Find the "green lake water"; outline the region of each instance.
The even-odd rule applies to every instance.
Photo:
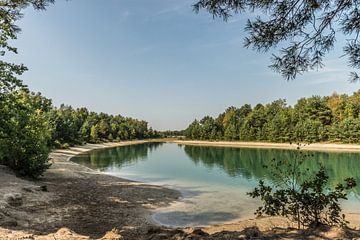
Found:
[[[274,180],[268,170],[263,167],[273,158],[286,160],[295,158],[296,151],[290,150],[217,147],[188,146],[171,143],[147,143],[135,145],[125,146],[110,149],[98,150],[72,158],[72,161],[115,176],[160,185],[179,190],[182,194],[182,199],[168,207],[158,209],[153,215],[154,220],[163,225],[180,227],[189,226],[201,226],[254,217],[253,213],[260,203],[245,194],[255,187],[260,179],[264,179],[270,182]],[[342,204],[345,213],[360,213],[360,153],[346,153],[312,152],[313,156],[305,162],[305,167],[314,170],[318,169],[319,164],[323,164],[330,176],[330,185],[334,185],[347,177],[355,177],[359,184],[349,195],[349,200]]]

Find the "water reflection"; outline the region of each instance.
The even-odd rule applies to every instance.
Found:
[[[133,145],[124,146],[102,150],[97,150],[81,155],[74,157],[72,161],[88,167],[94,169],[104,170],[110,166],[117,167],[121,168],[122,167],[135,164],[140,161],[146,160],[147,156],[152,152],[164,144],[160,142],[154,142],[150,143],[146,143]]]
[[[239,219],[245,219],[253,217],[254,210],[259,206],[260,202],[250,198],[246,193],[252,190],[257,184],[259,179],[275,180],[268,170],[263,167],[273,158],[284,160],[294,159],[297,153],[292,150],[235,148],[191,146],[185,146],[168,143],[144,143],[146,144],[133,145],[95,151],[75,157],[71,160],[94,169],[98,169],[112,175],[169,187],[182,191],[183,198],[171,206],[161,209],[157,209],[154,219],[163,225],[184,227],[198,225],[206,225]],[[355,177],[360,184],[360,162],[359,153],[335,153],[313,152],[313,157],[307,161],[304,167],[315,171],[321,162],[325,166],[330,176],[330,184],[334,185],[347,177]],[[346,201],[346,212],[360,212],[360,206],[358,197],[360,192],[360,185],[349,195],[349,201]]]
[[[239,177],[239,176],[257,180],[261,179],[274,180],[268,169],[264,168],[263,165],[268,165],[270,160],[274,158],[281,160],[290,160],[295,158],[298,152],[294,150],[264,149],[232,148],[216,147],[195,146],[185,145],[184,150],[188,157],[196,164],[202,164],[208,168],[213,168],[215,167],[223,169],[229,176],[234,177]],[[324,165],[330,178],[330,185],[334,186],[348,177],[353,177],[360,183],[360,160],[359,153],[338,153],[316,152],[311,152],[311,156],[304,162],[303,169],[307,168],[311,171],[316,171],[320,165]],[[358,185],[354,190],[358,195],[360,192],[360,184]]]

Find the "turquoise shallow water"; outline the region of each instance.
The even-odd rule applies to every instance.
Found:
[[[153,216],[154,220],[164,225],[171,226],[201,226],[231,221],[237,219],[244,219],[254,217],[253,213],[260,203],[245,194],[252,190],[261,178],[270,182],[274,180],[268,170],[263,167],[272,159],[294,159],[296,152],[291,150],[235,148],[191,146],[185,146],[172,143],[148,143],[144,144],[133,145],[95,151],[74,157],[72,161],[103,172],[116,176],[174,188],[182,192],[183,197],[180,201],[168,207],[157,210]],[[330,176],[330,185],[334,185],[347,177],[355,177],[360,184],[360,153],[340,153],[312,152],[313,156],[305,162],[305,166],[311,170],[316,170],[321,163],[325,166]],[[349,194],[349,200],[343,203],[344,212],[355,212],[360,213],[360,185]]]

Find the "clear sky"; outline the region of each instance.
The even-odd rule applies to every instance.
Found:
[[[315,95],[328,95],[334,92],[351,94],[359,88],[359,84],[348,83],[349,70],[346,66],[346,59],[341,58],[341,47],[337,48],[327,59],[325,68],[317,72],[307,73],[293,81],[287,82],[267,67],[270,63],[271,53],[263,54],[243,48],[244,26],[246,16],[236,16],[226,23],[219,19],[214,19],[207,13],[194,14],[191,6],[195,0],[73,0],[69,1],[59,0],[46,11],[38,12],[30,9],[26,10],[24,18],[19,22],[22,32],[14,43],[19,49],[19,55],[10,57],[12,61],[25,63],[31,69],[22,77],[32,91],[40,91],[47,97],[52,98],[55,105],[63,103],[77,107],[84,106],[93,111],[124,115],[147,120],[151,126],[158,130],[171,129],[183,129],[193,120],[207,115],[216,116],[230,106],[240,106],[246,103],[254,104],[265,103],[281,98],[286,98],[289,104],[294,104],[299,97]],[[338,39],[337,43],[342,46],[344,39]]]

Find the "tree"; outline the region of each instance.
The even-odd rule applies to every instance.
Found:
[[[265,52],[285,42],[286,47],[281,48],[280,53],[276,55],[273,55],[271,68],[282,75],[287,80],[296,78],[296,76],[309,70],[321,68],[323,65],[323,58],[327,53],[333,49],[336,38],[336,33],[346,35],[347,41],[343,49],[344,55],[348,55],[348,62],[350,66],[356,69],[360,69],[360,43],[358,38],[360,31],[360,8],[357,1],[341,0],[312,0],[308,1],[302,0],[276,1],[250,0],[198,0],[194,5],[194,9],[197,13],[203,8],[215,17],[221,17],[226,21],[234,14],[249,12],[262,13],[262,15],[248,21],[245,28],[248,34],[245,40],[244,47],[251,47],[256,50]],[[359,81],[360,77],[356,72],[351,72],[351,81]]]
[[[335,137],[339,139],[341,141],[345,143],[359,143],[360,141],[360,119],[348,118],[345,119],[345,120],[341,122],[334,126]]]
[[[198,121],[196,120],[194,120],[188,127],[185,131],[185,135],[187,138],[194,139],[200,139],[201,134],[200,131],[200,125]]]
[[[81,143],[80,131],[83,124],[83,119],[78,118],[77,113],[74,109],[70,106],[61,105],[60,108],[56,108],[52,109],[50,116],[50,122],[52,126],[53,132],[52,140],[54,144],[56,141],[56,146],[60,148],[63,144],[72,145]]]
[[[276,142],[292,142],[294,139],[293,133],[294,131],[294,127],[292,115],[293,112],[291,108],[284,107],[277,110],[276,114],[272,116],[267,116],[267,121],[264,125],[264,127],[263,131],[267,137],[268,142],[269,141]]]
[[[327,105],[331,111],[332,113],[334,122],[339,122],[343,120],[345,116],[345,107],[348,99],[347,95],[338,95],[337,93],[333,93],[332,95],[327,98]]]
[[[222,123],[224,131],[224,139],[227,140],[235,140],[239,139],[239,129],[238,125],[240,122],[240,118],[238,109],[235,107],[233,106],[226,109],[222,117],[221,115],[222,121]]]
[[[200,138],[202,139],[206,139],[215,140],[216,136],[216,127],[215,122],[213,118],[209,116],[205,116],[204,118],[200,120],[200,124],[201,128],[200,133]]]
[[[106,116],[103,116],[103,117],[100,121],[98,125],[98,131],[100,138],[105,139],[106,139],[109,134],[109,124],[107,122]]]
[[[242,141],[243,140],[248,140],[252,141],[257,140],[267,140],[263,138],[267,137],[263,134],[263,127],[267,120],[266,117],[266,107],[261,104],[257,104],[250,114],[248,116],[242,127],[240,133]]]
[[[47,121],[44,113],[51,104],[39,95],[30,94],[27,88],[19,78],[27,69],[23,64],[15,64],[0,60],[0,163],[7,165],[15,170],[22,175],[33,177],[39,177],[48,167],[48,156],[49,150],[48,146],[50,134]],[[22,17],[21,10],[30,5],[39,10],[44,9],[48,4],[53,2],[53,0],[6,0],[0,2],[0,56],[2,57],[7,53],[17,53],[17,48],[10,46],[9,41],[15,39],[20,30],[15,24],[15,21]]]
[[[49,167],[48,160],[48,155],[50,150],[49,145],[51,133],[46,114],[43,113],[42,105],[33,103],[39,100],[39,95],[31,94],[25,91],[12,91],[12,92],[4,95],[1,102],[0,133],[0,163],[8,166],[14,170],[19,174],[23,176],[27,176],[35,178],[39,177]]]
[[[91,127],[90,136],[91,142],[96,143],[100,140],[99,139],[98,133],[99,129],[98,125],[94,125]]]

